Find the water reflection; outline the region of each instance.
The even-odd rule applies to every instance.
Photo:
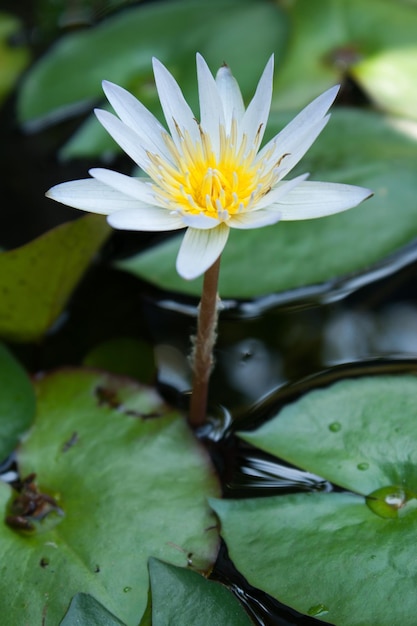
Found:
[[[226,301],[220,317],[215,367],[211,381],[211,402],[228,407],[234,419],[245,414],[253,404],[282,386],[319,372],[331,366],[379,358],[408,358],[417,355],[417,293],[415,288],[417,273],[416,246],[393,257],[391,266],[386,262],[384,267],[370,271],[369,276],[376,278],[375,282],[366,281],[364,276],[338,283],[337,288],[320,286],[246,302]],[[157,359],[160,364],[159,380],[180,395],[189,393],[191,385],[191,371],[187,360],[190,348],[189,336],[195,332],[197,301],[190,299],[154,295],[146,299],[144,310],[156,348]]]
[[[226,486],[226,497],[257,497],[277,495],[282,495],[288,493],[324,491],[328,492],[333,490],[332,484],[319,476],[283,463],[271,456],[258,450],[245,449],[245,445],[241,444],[241,450],[237,457],[232,477]]]

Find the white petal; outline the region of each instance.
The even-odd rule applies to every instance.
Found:
[[[306,152],[326,125],[329,118],[326,114],[337,94],[340,86],[336,86],[325,92],[306,107],[281,131],[270,141],[266,144],[258,154],[257,161],[263,160],[268,152],[273,149],[273,153],[268,159],[271,163],[276,162],[285,154],[287,155],[283,161],[282,170],[287,174],[302,157]]]
[[[190,226],[197,229],[203,229],[205,230],[214,228],[220,224],[220,220],[201,214],[196,215],[190,214],[182,214],[181,217],[183,222],[186,226]]]
[[[287,221],[309,219],[321,217],[337,213],[353,207],[372,195],[371,191],[365,188],[343,184],[307,181],[309,182],[303,182],[288,193],[280,204],[280,201],[274,205],[282,214],[282,219]]]
[[[211,143],[215,154],[218,155],[219,151],[219,129],[220,125],[225,125],[225,122],[222,104],[216,82],[211,73],[205,61],[201,55],[197,54],[197,69],[200,111],[200,122],[203,129],[210,137]]]
[[[335,99],[339,90],[340,86],[334,86],[319,96],[308,105],[278,134],[276,138],[284,146],[284,151],[288,151],[286,145],[288,140],[292,146],[294,143],[294,138],[299,134],[304,135],[305,129],[314,124],[324,117]]]
[[[160,101],[166,121],[171,133],[173,139],[178,147],[178,134],[177,125],[181,131],[185,129],[189,132],[191,138],[194,142],[199,140],[199,133],[194,114],[185,99],[179,86],[173,77],[163,64],[154,58],[153,63],[154,75]]]
[[[265,130],[271,105],[273,79],[274,57],[271,56],[259,81],[255,94],[243,116],[242,123],[242,134],[246,134],[249,148],[255,144],[257,148],[262,140]]]
[[[108,81],[102,81],[103,89],[111,105],[123,123],[136,132],[141,139],[144,145],[149,151],[163,155],[163,157],[171,162],[171,156],[162,137],[168,133],[150,111],[145,106],[126,90]]]
[[[253,208],[252,211],[256,211],[267,207],[274,204],[283,199],[284,196],[308,177],[310,175],[307,173],[290,180],[278,183],[279,184],[266,194],[263,197]]]
[[[226,133],[230,132],[231,123],[233,117],[239,124],[243,117],[245,109],[243,100],[239,86],[232,73],[229,67],[225,65],[218,70],[216,77],[216,82],[222,102],[225,119],[226,129]]]
[[[158,203],[153,192],[152,186],[152,182],[145,182],[152,179],[135,178],[110,170],[102,168],[94,168],[89,171],[90,175],[104,184],[109,186],[117,190],[126,195],[136,199],[145,204],[158,205]]]
[[[178,273],[184,278],[190,280],[195,278],[204,273],[218,258],[222,252],[226,244],[229,232],[229,228],[224,224],[220,224],[217,228],[209,230],[201,230],[192,228],[188,228],[186,232],[179,251],[176,265]]]
[[[313,126],[309,129],[303,137],[299,136],[295,145],[293,145],[292,150],[283,160],[278,169],[279,171],[280,178],[282,178],[288,174],[298,163],[309,149],[314,142],[325,127],[330,119],[330,115],[328,115],[321,120],[320,120]]]
[[[274,166],[277,162],[281,162],[276,169],[280,179],[287,175],[301,159],[317,138],[327,124],[330,117],[329,115],[318,121],[313,125],[304,129],[304,135],[298,134],[297,138],[294,137],[294,142],[291,146],[291,140],[286,141],[286,149],[284,150],[281,144],[277,141],[274,152],[270,156],[265,166],[266,170]],[[262,154],[260,152],[255,162],[260,162],[262,158]]]
[[[149,159],[143,146],[140,137],[130,128],[123,123],[114,115],[107,111],[96,109],[95,113],[98,119],[107,131],[119,145],[142,169],[146,170],[149,165]]]
[[[279,210],[275,210],[261,209],[262,210],[243,213],[234,215],[228,220],[228,224],[231,228],[246,229],[258,228],[277,223],[281,218],[281,214]]]
[[[108,218],[108,223],[116,229],[138,231],[165,231],[176,230],[184,228],[184,224],[180,217],[167,209],[151,206],[140,206],[139,208],[128,210],[118,211],[111,214]]]
[[[125,209],[132,209],[137,210],[140,205],[138,201],[94,179],[83,179],[59,184],[51,188],[46,194],[46,196],[63,204],[79,209],[105,215]]]

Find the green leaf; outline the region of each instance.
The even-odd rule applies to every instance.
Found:
[[[415,620],[415,582],[417,567],[413,552],[417,512],[415,508],[399,519],[382,519],[370,511],[362,497],[348,493],[313,493],[230,501],[215,501],[213,507],[221,521],[222,534],[228,546],[230,556],[235,565],[250,583],[300,612],[321,619],[336,626],[363,626],[367,625],[390,626],[397,624],[412,626]]]
[[[214,0],[208,3],[203,0],[179,0],[133,7],[105,20],[94,28],[67,34],[28,73],[22,87],[18,103],[19,119],[24,124],[54,123],[63,117],[90,109],[98,102],[104,100],[101,85],[104,78],[127,88],[138,97],[155,113],[161,113],[152,73],[151,60],[154,55],[166,64],[179,81],[191,105],[197,105],[195,54],[198,50],[205,56],[215,72],[226,59],[241,80],[245,97],[253,93],[263,67],[272,52],[279,54],[285,43],[284,31],[286,23],[279,8],[266,1],[248,0]],[[115,150],[115,146],[92,115],[64,152],[65,157],[98,154],[105,150]],[[241,41],[245,41],[245,54],[242,54]]]
[[[1,69],[0,76],[0,102],[3,101],[15,84],[19,76],[29,62],[30,55],[29,50],[26,46],[11,45],[11,40],[21,28],[21,24],[17,18],[6,13],[0,13],[0,65]]]
[[[34,341],[40,339],[54,323],[63,310],[69,297],[88,266],[93,256],[108,236],[111,230],[102,216],[89,215],[59,226],[21,247],[0,254],[0,291],[2,295],[0,302],[0,336],[16,341]]]
[[[137,626],[146,606],[148,590],[147,560],[151,555],[179,565],[187,565],[187,554],[192,553],[194,566],[203,572],[210,568],[216,556],[218,537],[213,518],[206,501],[207,496],[219,494],[218,483],[206,453],[195,439],[181,416],[165,407],[153,389],[139,386],[127,380],[80,370],[63,370],[38,381],[38,413],[34,426],[17,454],[22,477],[35,472],[39,491],[54,498],[62,513],[53,510],[42,521],[26,515],[26,520],[35,527],[32,531],[18,531],[12,518],[0,531],[0,547],[3,558],[3,574],[0,584],[0,610],[13,623],[43,623],[47,626],[55,626],[63,617],[73,596],[78,593],[90,594],[109,611],[130,626]],[[12,513],[9,486],[0,484],[2,507]]]
[[[0,378],[1,382],[0,393],[0,460],[3,461],[15,448],[22,434],[29,428],[35,413],[35,395],[33,387],[25,371],[4,346],[0,343]]]
[[[402,485],[417,493],[417,424],[415,406],[417,390],[417,378],[412,376],[391,377],[387,376],[376,376],[338,382],[327,389],[313,391],[303,396],[300,400],[284,407],[276,417],[270,420],[255,431],[241,434],[242,438],[256,446],[289,462],[321,476],[347,489],[366,495],[379,488],[391,485]]]
[[[355,78],[362,63],[367,64],[368,60],[395,48],[403,48],[415,45],[415,34],[417,30],[417,11],[407,2],[393,2],[389,0],[369,0],[365,3],[361,0],[322,0],[318,3],[307,0],[299,0],[288,4],[288,15],[290,22],[290,34],[285,54],[277,65],[273,109],[289,109],[303,106],[330,86],[343,81],[350,75]],[[372,94],[379,106],[387,107],[389,111],[395,111],[387,100],[379,97],[375,90],[371,90],[372,76],[363,74],[360,80],[361,86]],[[411,65],[407,64],[400,72],[409,82],[414,79],[415,74]],[[400,92],[390,100],[400,103],[403,93]]]
[[[156,56],[168,66],[178,80],[187,100],[197,115],[198,105],[196,82],[195,52],[201,52],[214,73],[226,60],[238,80],[244,98],[247,102],[252,96],[266,61],[273,52],[278,59],[282,54],[286,43],[287,21],[278,6],[264,0],[213,0],[209,4],[203,0],[171,1],[134,9],[117,23],[117,28],[109,30],[107,37],[112,40],[112,50],[124,48],[134,22],[138,28],[133,32],[134,42],[129,50],[121,54],[120,65],[116,66],[119,60],[114,54],[108,63],[105,55],[100,56],[101,78],[112,76],[113,81],[127,88],[162,120],[161,111],[151,69],[151,57]],[[118,151],[118,147],[98,123],[92,114],[67,143],[62,152],[63,158],[76,158]],[[72,72],[75,82],[71,97],[79,91],[78,82],[81,78],[75,58],[82,57],[81,62],[85,65],[83,48],[77,45],[71,58]],[[90,31],[90,38],[86,44],[94,56],[95,37],[94,31]],[[60,84],[48,80],[45,91],[57,91]],[[96,97],[102,99],[101,82],[94,79],[92,83],[97,89]],[[67,61],[59,56],[50,59],[52,68],[58,63]],[[39,103],[44,106],[46,99],[42,96]],[[137,55],[132,55],[132,50],[139,50]],[[142,64],[138,68],[138,55]],[[137,31],[144,34],[139,39]],[[246,44],[242,51],[242,40]],[[97,64],[93,70],[97,75]],[[42,62],[39,71],[42,76]]]
[[[417,74],[417,46],[387,50],[358,64],[353,70],[353,75],[372,100],[379,106],[391,112],[417,120],[417,86],[415,78]]]
[[[205,626],[209,624],[213,626],[248,626],[252,623],[245,611],[230,591],[220,583],[208,580],[196,572],[164,563],[152,557],[149,562],[149,570],[152,595],[152,626],[180,625],[189,624],[196,626]]]
[[[294,222],[282,222],[274,226],[244,231],[232,230],[222,258],[219,288],[221,297],[249,298],[319,283],[367,269],[413,240],[417,234],[417,214],[414,206],[417,189],[414,164],[417,159],[417,143],[393,128],[391,123],[374,114],[355,110],[335,110],[328,126],[291,176],[308,170],[312,179],[362,185],[374,190],[374,197],[359,206],[344,213],[320,219]],[[175,237],[130,259],[120,262],[118,266],[163,288],[197,296],[201,293],[201,279],[186,282],[175,271],[175,260],[182,237]],[[289,118],[275,115],[271,118],[268,128],[268,138],[279,131]]]
[[[328,387],[312,391],[285,407],[272,419],[253,432],[239,434],[244,440],[290,463],[318,474],[340,486],[358,492],[300,494],[236,501],[214,501],[212,505],[221,520],[221,531],[233,562],[250,583],[303,613],[316,616],[338,626],[413,624],[415,611],[415,584],[417,565],[411,548],[417,521],[417,426],[415,405],[417,378],[411,375],[370,377],[343,380]]]
[[[77,593],[73,598],[64,619],[60,622],[60,626],[126,626],[120,620],[110,613],[99,603],[91,596],[87,594]]]

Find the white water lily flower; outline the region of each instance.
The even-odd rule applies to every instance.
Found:
[[[329,118],[327,112],[336,97],[338,87],[331,88],[316,99],[259,151],[270,110],[273,78],[273,57],[268,61],[250,105],[245,109],[238,84],[227,66],[220,67],[215,79],[203,58],[197,54],[197,68],[200,109],[200,122],[194,115],[174,78],[158,60],[153,60],[155,81],[169,133],[141,103],[123,88],[105,81],[102,88],[118,117],[106,111],[95,111],[99,120],[113,138],[146,174],[146,178],[135,178],[102,168],[90,170],[92,178],[59,184],[48,191],[47,196],[67,205],[83,210],[107,215],[110,225],[118,229],[145,231],[166,231],[187,228],[177,259],[177,272],[186,279],[193,279],[206,271],[222,253],[231,228],[244,229],[262,227],[283,220],[299,220],[316,218],[340,212],[357,205],[371,194],[369,190],[351,185],[306,181],[307,174],[288,181],[282,180],[299,161],[323,129]]]

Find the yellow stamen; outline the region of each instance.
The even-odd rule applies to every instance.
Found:
[[[281,161],[265,165],[272,154],[267,154],[265,160],[256,162],[260,126],[253,147],[248,148],[246,135],[239,137],[237,121],[233,119],[229,134],[222,125],[219,130],[219,146],[217,155],[210,138],[198,123],[200,141],[194,142],[188,131],[180,129],[175,121],[178,138],[176,144],[170,136],[164,134],[163,138],[171,158],[168,163],[159,155],[148,153],[150,165],[147,172],[154,181],[154,190],[159,200],[168,208],[187,214],[200,214],[224,221],[236,214],[248,210],[267,193],[278,180],[277,167]]]

